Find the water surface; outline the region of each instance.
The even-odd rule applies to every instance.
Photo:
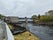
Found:
[[[40,39],[41,40],[53,40],[53,27],[45,26],[38,26],[40,25],[36,26],[30,23],[28,23],[26,29],[27,27],[27,31],[28,30],[34,34],[35,35],[39,37]]]

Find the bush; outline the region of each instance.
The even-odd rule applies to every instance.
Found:
[[[42,16],[41,15],[40,20],[42,22],[53,22],[53,16],[44,16],[46,15]]]

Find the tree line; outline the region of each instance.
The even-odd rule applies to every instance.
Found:
[[[52,22],[53,22],[53,10],[49,10],[48,12],[45,12],[45,15],[40,15],[40,13],[37,17],[37,15],[33,15],[32,17],[35,23],[36,22],[41,22],[39,23],[43,22],[41,23],[45,22],[43,23]]]

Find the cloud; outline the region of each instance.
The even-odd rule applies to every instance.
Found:
[[[0,0],[0,13],[6,15],[16,16],[20,16],[25,17],[25,16],[30,17],[35,14],[37,15],[38,14],[42,14],[40,15],[45,14],[43,13],[49,10],[53,9],[53,5],[51,4],[53,4],[53,0]]]

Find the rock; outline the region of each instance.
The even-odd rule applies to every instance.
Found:
[[[13,24],[14,28],[15,29],[11,30],[13,34],[14,35],[22,33],[26,31],[26,28],[19,26],[14,25]]]

